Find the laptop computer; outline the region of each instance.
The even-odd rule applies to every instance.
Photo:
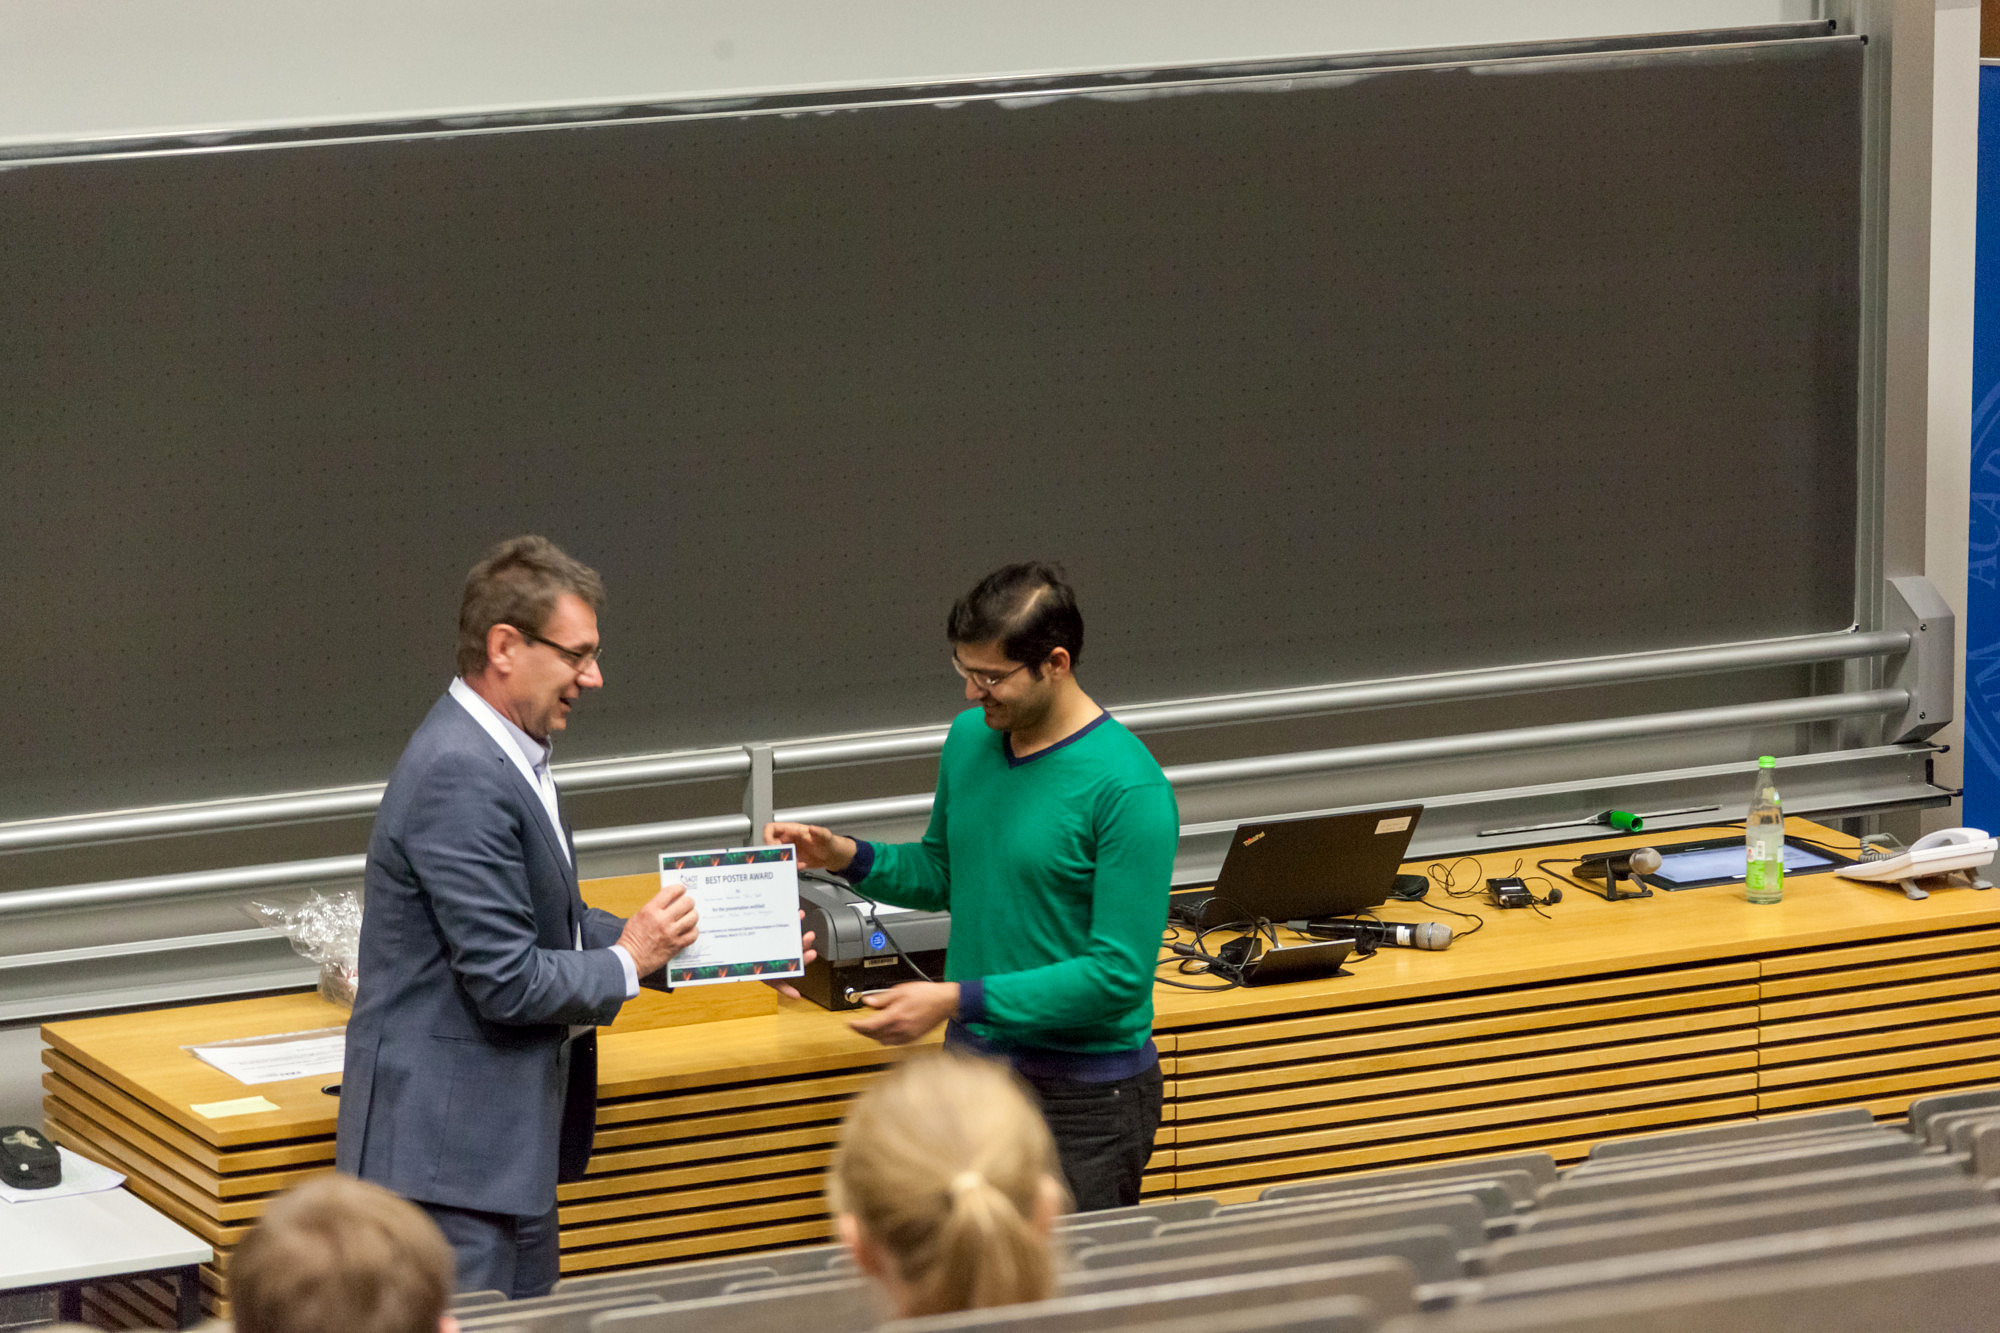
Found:
[[[1356,915],[1384,903],[1424,807],[1409,805],[1283,820],[1244,823],[1237,827],[1213,887],[1172,892],[1169,919],[1205,929],[1257,916],[1279,923]]]

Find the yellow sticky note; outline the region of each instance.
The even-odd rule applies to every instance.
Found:
[[[200,1116],[211,1119],[278,1110],[278,1106],[263,1096],[252,1096],[244,1098],[226,1101],[191,1105],[191,1109]]]

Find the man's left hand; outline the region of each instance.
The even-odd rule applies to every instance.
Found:
[[[849,1024],[851,1030],[887,1045],[901,1045],[916,1041],[956,1013],[960,1000],[959,983],[907,982],[883,991],[862,996],[862,1003],[875,1012]]]
[[[815,932],[807,931],[802,935],[802,956],[801,967],[808,965],[818,957],[814,946],[816,938]],[[801,998],[798,990],[790,982],[781,980],[768,980],[764,983],[781,994],[794,999]],[[805,917],[802,908],[799,913],[801,920]]]

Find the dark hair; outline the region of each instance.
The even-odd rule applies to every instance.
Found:
[[[605,591],[601,576],[541,536],[527,535],[507,540],[491,549],[468,574],[461,605],[457,654],[458,675],[475,675],[487,665],[486,635],[495,624],[509,624],[531,632],[540,632],[562,594],[573,594],[597,612],[603,610]]]
[[[953,605],[947,624],[948,639],[956,645],[997,641],[1007,659],[1039,668],[1057,647],[1066,650],[1073,666],[1080,661],[1083,645],[1083,622],[1072,591],[1060,566],[1031,562],[1008,565],[989,574]]]

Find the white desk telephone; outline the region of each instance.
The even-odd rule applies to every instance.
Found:
[[[1841,877],[1858,880],[1899,884],[1910,899],[1923,899],[1930,895],[1917,881],[1940,876],[1962,875],[1975,890],[1991,888],[1991,882],[1970,872],[1993,862],[2000,842],[1979,828],[1953,828],[1922,836],[1910,848],[1870,846],[1864,849],[1863,860],[1836,870]],[[1864,841],[1894,843],[1895,839],[1885,838]]]

